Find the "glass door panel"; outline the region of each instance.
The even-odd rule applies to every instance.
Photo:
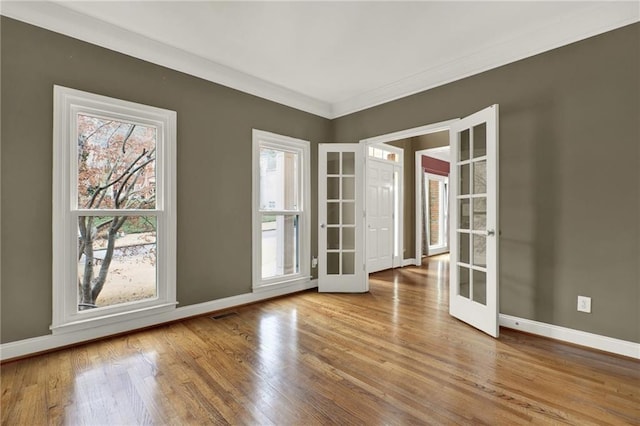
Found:
[[[486,197],[477,197],[473,199],[473,229],[482,231],[486,230]]]
[[[474,161],[473,166],[473,194],[486,194],[486,161],[481,160],[479,161]]]
[[[473,290],[474,288],[473,297],[473,301],[474,301],[483,305],[486,305],[486,273],[482,271],[477,270],[473,270],[473,284],[474,282]]]

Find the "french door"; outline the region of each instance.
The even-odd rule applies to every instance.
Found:
[[[319,250],[318,259],[318,291],[323,292],[345,292],[356,293],[369,291],[364,259],[364,204],[363,159],[362,146],[358,144],[337,144],[319,144],[318,183],[318,246]]]
[[[498,316],[499,312],[498,293],[498,105],[494,105],[453,123],[450,132],[451,160],[450,177],[450,294],[450,314],[496,338],[499,333]]]

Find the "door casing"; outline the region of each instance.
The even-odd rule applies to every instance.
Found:
[[[427,256],[431,256],[449,252],[448,233],[449,224],[448,211],[449,197],[447,192],[442,195],[442,197],[444,202],[440,205],[445,207],[440,209],[441,211],[439,232],[443,232],[445,234],[443,243],[434,247],[430,244],[431,236],[431,230],[430,226],[423,226],[426,230],[426,237],[428,248]],[[438,181],[443,183],[443,187],[448,186],[449,177],[445,176],[424,172],[424,180],[422,194],[424,198],[423,202],[426,208],[426,212],[430,213],[430,207],[429,203],[430,197],[430,190],[429,181]],[[418,238],[418,230],[416,230],[416,238]]]

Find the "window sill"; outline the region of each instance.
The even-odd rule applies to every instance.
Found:
[[[171,302],[163,304],[115,313],[107,314],[103,316],[72,321],[55,326],[50,327],[52,334],[56,335],[75,332],[97,327],[106,326],[126,321],[133,321],[137,319],[154,315],[174,310],[178,302]]]

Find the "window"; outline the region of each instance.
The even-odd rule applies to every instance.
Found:
[[[308,280],[310,272],[310,194],[309,142],[253,129],[253,289],[270,288],[277,285],[285,285]]]
[[[368,153],[369,157],[395,162],[399,162],[399,157],[397,153],[392,151],[387,150],[380,148],[369,146],[368,149]]]
[[[54,92],[53,285],[53,316],[52,331],[56,332],[71,331],[129,319],[175,308],[175,244],[176,238],[175,193],[175,160],[176,116],[175,112],[105,97],[55,85]]]

